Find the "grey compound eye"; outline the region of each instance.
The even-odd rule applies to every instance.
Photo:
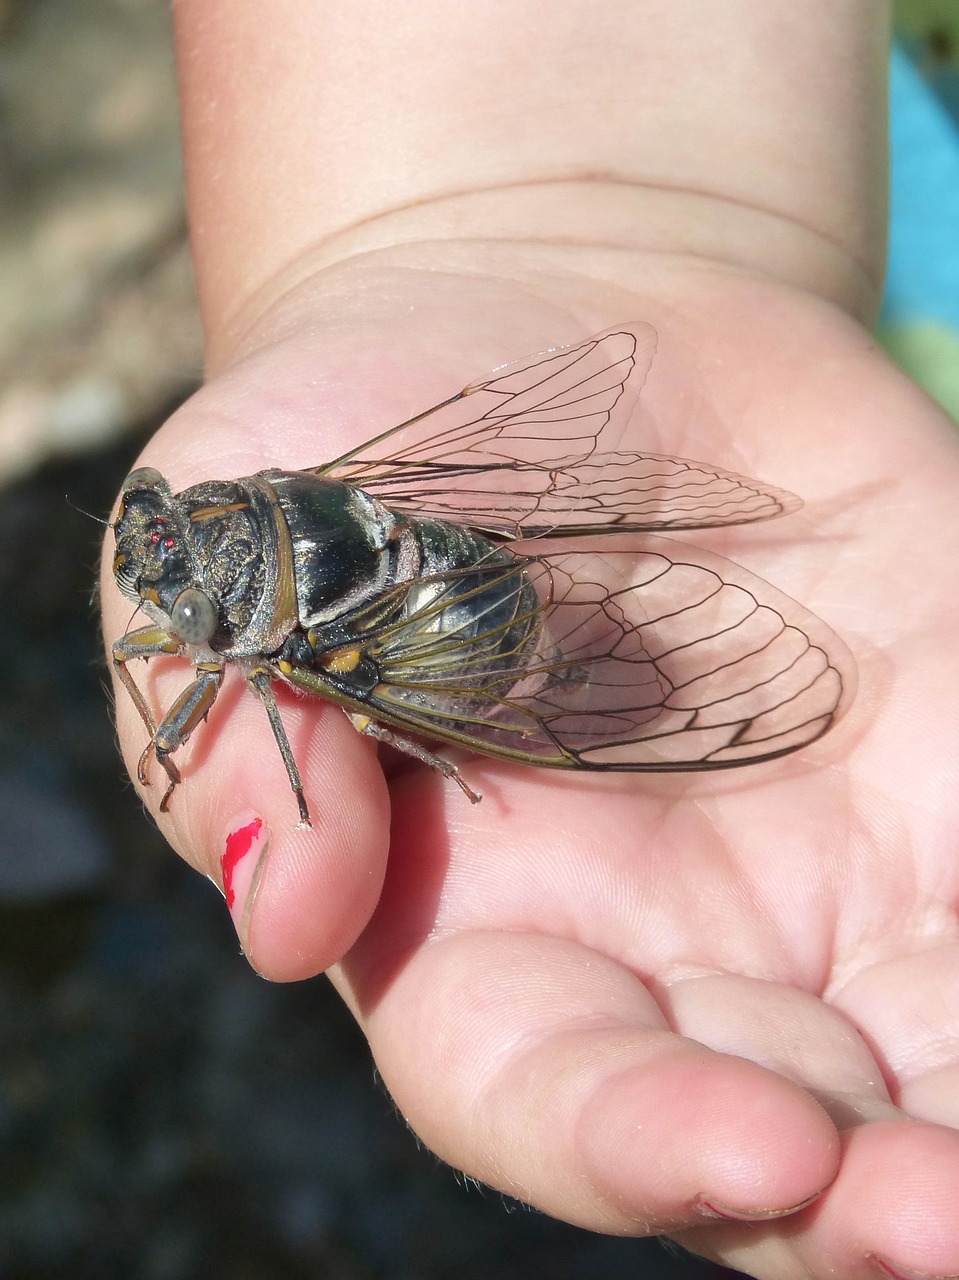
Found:
[[[173,632],[186,644],[202,644],[208,642],[216,629],[218,622],[217,610],[208,596],[201,590],[194,588],[187,588],[180,593],[174,602],[170,615]]]

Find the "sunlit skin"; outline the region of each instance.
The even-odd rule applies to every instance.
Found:
[[[313,830],[298,830],[287,779],[261,706],[230,670],[207,724],[178,755],[183,779],[159,825],[182,857],[219,881],[228,837],[258,817],[259,869],[242,877],[241,941],[252,964],[269,979],[294,980],[327,969],[366,1032],[386,1084],[419,1135],[448,1162],[559,1217],[603,1232],[669,1232],[697,1251],[760,1277],[875,1276],[876,1260],[931,1275],[959,1273],[959,992],[956,691],[959,687],[959,616],[951,588],[959,555],[959,449],[947,417],[883,357],[871,335],[881,272],[883,9],[877,0],[809,0],[800,19],[791,0],[729,0],[721,14],[699,0],[562,8],[551,26],[534,6],[490,3],[455,11],[413,2],[396,30],[357,7],[292,1],[266,31],[251,0],[177,4],[191,211],[210,366],[209,384],[162,428],[138,462],[161,470],[173,486],[323,462],[507,360],[635,318],[652,323],[661,341],[634,427],[636,447],[708,460],[801,494],[804,509],[767,525],[684,537],[733,558],[803,602],[844,637],[859,665],[859,695],[844,721],[821,742],[788,759],[720,775],[573,777],[456,755],[479,806],[429,769],[378,753],[337,708],[281,693],[279,701],[313,814]],[[135,673],[154,709],[170,705],[187,680],[188,664],[161,657]],[[145,732],[134,707],[119,697],[116,716],[127,764],[135,770]],[[131,611],[111,582],[109,548],[103,597],[107,638],[127,630]],[[142,794],[155,815],[165,787],[161,773]]]

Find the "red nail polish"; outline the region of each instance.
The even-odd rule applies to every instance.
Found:
[[[232,827],[226,839],[224,850],[220,860],[224,896],[243,948],[247,951],[247,938],[250,915],[268,844],[268,831],[261,817],[240,819]]]

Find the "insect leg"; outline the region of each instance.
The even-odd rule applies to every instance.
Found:
[[[382,742],[427,765],[456,783],[473,804],[480,803],[481,795],[470,788],[455,765],[412,740],[397,734],[363,715],[350,714],[349,718],[358,732]]]
[[[217,696],[223,677],[223,664],[203,663],[196,666],[197,677],[179,696],[167,712],[141,757],[138,767],[138,776],[143,776],[151,751],[169,776],[170,783],[160,805],[161,812],[166,812],[173,792],[180,779],[180,773],[168,756],[187,741],[194,730],[207,716]]]
[[[275,700],[272,689],[272,679],[269,669],[260,667],[247,674],[248,682],[261,698],[269,718],[272,730],[286,769],[290,784],[297,801],[301,826],[309,828],[312,826],[299,772]]]
[[[143,696],[126,665],[131,659],[139,657],[146,659],[161,653],[175,655],[182,651],[181,642],[160,627],[150,626],[126,634],[115,641],[112,647],[112,658],[114,669],[127,691],[151,736],[156,732],[156,724]]]
[[[148,626],[126,634],[115,641],[112,647],[112,658],[114,669],[131,699],[147,729],[150,737],[150,742],[138,761],[137,772],[138,779],[142,785],[150,785],[145,770],[146,762],[153,747],[153,740],[157,730],[157,724],[147,703],[126,664],[133,658],[147,659],[160,654],[176,655],[182,652],[181,642],[162,628],[155,626]],[[163,765],[173,787],[179,780],[179,773],[172,761],[163,760]]]

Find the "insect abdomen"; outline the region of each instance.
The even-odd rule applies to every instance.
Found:
[[[521,559],[467,528],[440,521],[417,520],[412,523],[422,552],[420,579],[411,586],[402,612],[405,621],[415,621],[415,627],[405,629],[403,650],[390,649],[389,662],[403,665],[409,679],[415,670],[450,683],[451,688],[466,690],[474,683],[488,686],[491,676],[499,685],[508,687],[522,675],[539,634],[541,605]]]

